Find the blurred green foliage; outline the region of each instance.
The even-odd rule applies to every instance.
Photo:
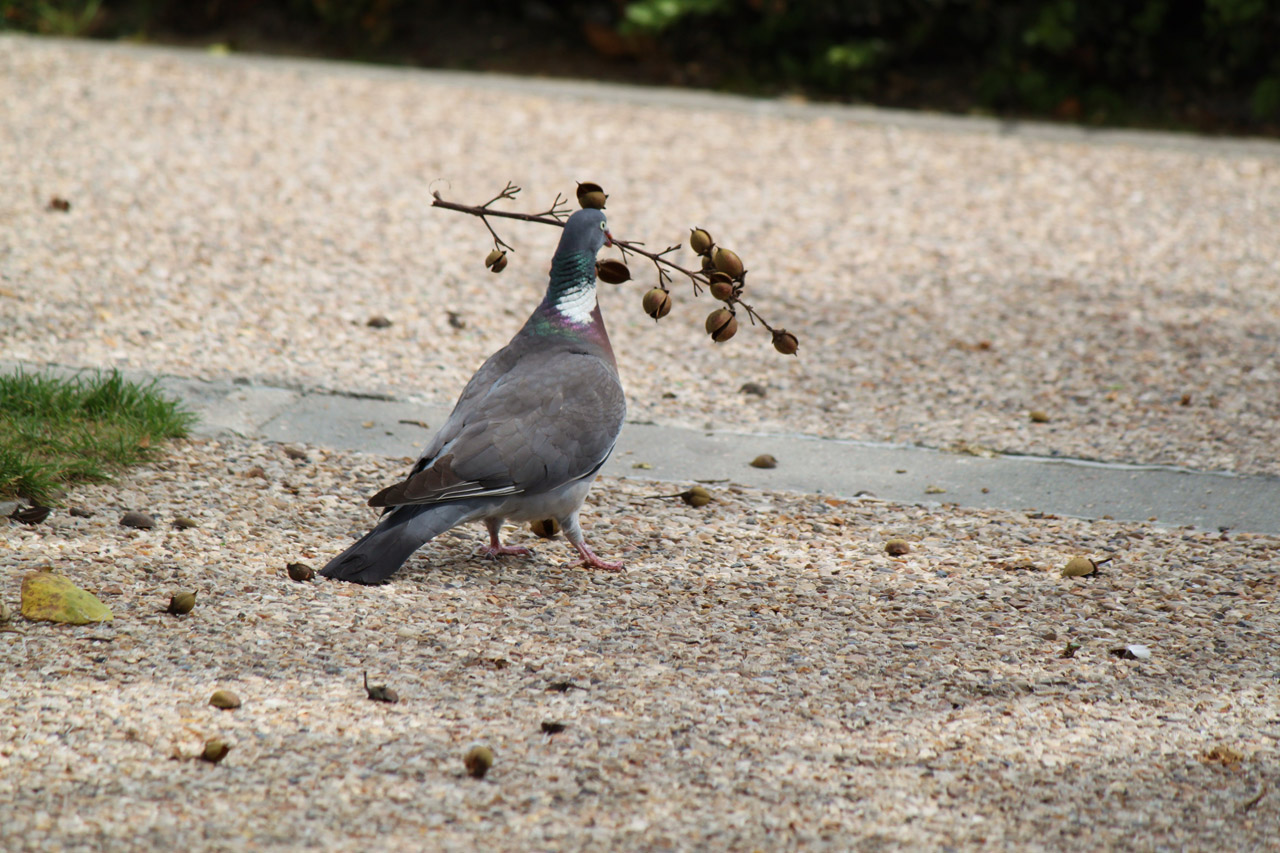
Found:
[[[311,51],[382,60],[432,62],[433,44],[471,27],[484,37],[488,30],[561,35],[570,52],[607,55],[611,62],[668,68],[667,81],[761,93],[797,92],[840,99],[1049,116],[1099,122],[1197,113],[1237,129],[1274,129],[1280,120],[1280,0],[878,0],[478,0],[467,5],[433,0],[0,0],[0,26],[42,33],[112,37],[215,37],[230,26],[257,26],[277,44],[305,43]],[[467,67],[485,67],[495,57],[479,55]]]

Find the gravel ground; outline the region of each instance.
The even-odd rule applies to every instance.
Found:
[[[431,543],[385,588],[288,580],[287,561],[322,562],[371,520],[360,496],[401,472],[404,461],[304,448],[307,459],[291,459],[278,444],[184,441],[163,462],[112,485],[75,489],[69,501],[94,511],[88,519],[58,513],[42,526],[5,525],[0,600],[16,609],[19,576],[47,564],[98,593],[116,612],[112,624],[73,628],[15,620],[1,636],[0,846],[9,851],[65,849],[705,849],[1274,849],[1280,834],[1280,656],[1275,602],[1280,539],[950,508],[932,509],[719,486],[706,509],[646,499],[665,487],[640,480],[601,480],[584,523],[599,552],[627,560],[619,575],[574,569],[568,546],[515,531],[512,539],[536,545],[534,557],[487,561],[474,556],[483,528]],[[475,742],[491,746],[497,761],[484,781],[465,776],[461,756]],[[1114,558],[1093,578],[1060,578],[1067,557],[1083,553]],[[399,705],[370,702],[361,688],[361,672],[399,692]],[[161,613],[172,592],[195,590],[198,605],[184,618]],[[150,532],[118,526],[124,510],[148,510],[160,523]],[[218,766],[191,758],[215,736],[233,747]],[[207,704],[215,688],[236,691],[243,707],[223,712]],[[1120,660],[1110,650],[1146,644],[1149,660]],[[903,558],[883,553],[891,536],[911,543]],[[170,526],[182,514],[201,524],[183,532]]]
[[[405,461],[228,439],[190,441],[115,485],[77,488],[68,499],[95,512],[30,527],[0,520],[0,601],[15,610],[24,573],[48,565],[98,593],[116,612],[113,624],[77,628],[14,620],[0,634],[0,849],[787,849],[1276,849],[1280,831],[1280,616],[1276,609],[1280,539],[1034,515],[844,500],[718,485],[708,508],[650,499],[670,485],[602,478],[584,520],[596,551],[628,562],[620,575],[577,570],[564,543],[539,543],[532,559],[479,560],[480,527],[430,544],[385,588],[288,580],[287,561],[320,564],[372,521],[364,496],[401,473]],[[454,78],[315,64],[270,64],[0,36],[0,357],[452,401],[478,362],[508,339],[540,294],[555,232],[513,223],[502,232],[519,250],[501,279],[482,271],[487,236],[478,221],[428,208],[432,187],[455,201],[485,201],[509,179],[529,188],[523,209],[536,210],[583,178],[606,185],[615,233],[658,245],[703,224],[747,259],[757,308],[802,337],[802,359],[780,359],[757,334],[712,348],[689,297],[657,328],[637,308],[643,284],[602,294],[635,419],[1279,474],[1280,156],[914,130],[835,117],[567,99]],[[1063,580],[1059,568],[1076,553],[1113,558],[1097,577]],[[478,741],[498,756],[484,781],[464,775],[461,755]],[[196,590],[198,606],[184,618],[161,613],[172,592]],[[394,706],[366,699],[362,671],[400,693]],[[150,532],[118,526],[124,510],[148,510],[161,522]],[[233,747],[216,767],[192,758],[214,736]],[[238,692],[244,706],[223,712],[206,704],[217,687]],[[744,403],[743,381],[765,383],[769,396]],[[1112,655],[1128,643],[1150,648],[1147,660]],[[906,557],[883,552],[893,536],[912,544]]]
[[[556,234],[540,226],[506,224],[501,232],[519,250],[501,279],[482,270],[488,235],[475,219],[429,208],[432,188],[457,202],[484,202],[510,180],[528,188],[521,209],[538,211],[580,179],[598,180],[611,192],[610,220],[617,235],[660,245],[679,241],[698,223],[745,257],[756,308],[802,338],[801,359],[781,359],[750,329],[717,348],[701,332],[708,299],[696,304],[682,287],[674,314],[656,327],[638,309],[644,282],[602,295],[635,419],[866,439],[1280,474],[1280,239],[1280,156],[1216,149],[1179,150],[915,129],[809,114],[560,98],[462,78],[331,65],[266,63],[6,37],[0,39],[0,175],[0,339],[5,357],[406,396],[448,404],[480,361],[507,340],[537,300]],[[746,405],[737,390],[745,380],[768,385],[770,406]],[[72,203],[68,212],[45,209],[54,195]],[[393,321],[385,330],[363,325],[374,314]],[[1029,422],[1032,409],[1045,410],[1049,423]]]

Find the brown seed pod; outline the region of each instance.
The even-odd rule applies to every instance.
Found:
[[[581,208],[587,208],[604,209],[607,197],[600,185],[590,182],[579,182],[577,186],[577,199]]]
[[[699,508],[708,504],[711,500],[711,496],[708,490],[701,486],[696,485],[678,495],[687,505],[695,508]]]
[[[291,562],[286,565],[287,574],[293,581],[304,582],[312,580],[315,575],[314,569],[305,563],[297,562]]]
[[[723,302],[729,302],[734,296],[734,287],[732,281],[716,280],[712,280],[709,285],[709,291],[713,298]]]
[[[193,592],[185,592],[172,595],[167,610],[168,613],[175,615],[183,615],[191,612],[195,605],[196,601],[196,594]]]
[[[490,269],[494,274],[499,273],[507,267],[507,261],[506,252],[499,249],[495,248],[486,256],[485,262],[485,266]]]
[[[690,245],[691,249],[696,253],[700,255],[704,255],[711,251],[714,245],[711,235],[706,230],[699,228],[691,229]]]
[[[560,531],[560,525],[554,518],[549,518],[532,522],[530,526],[531,531],[540,538],[549,539],[554,538]]]
[[[795,335],[783,329],[777,329],[772,331],[772,340],[774,348],[780,353],[786,355],[795,355],[798,349],[798,340]]]
[[[631,279],[630,270],[624,262],[614,259],[605,259],[597,262],[596,267],[597,277],[606,283],[615,285],[623,283]]]
[[[1093,574],[1097,569],[1097,563],[1089,557],[1081,556],[1077,556],[1070,559],[1062,570],[1061,577],[1080,577]]]
[[[212,739],[206,742],[200,757],[203,760],[210,763],[216,764],[223,760],[229,752],[231,747],[223,741],[219,739]]]
[[[701,271],[709,274],[715,272],[715,266],[712,258],[708,255],[703,255],[701,262]]]
[[[905,540],[899,539],[892,539],[885,543],[885,550],[888,555],[893,556],[901,556],[910,552],[910,545]]]
[[[707,332],[717,344],[731,339],[736,333],[738,326],[736,318],[731,310],[726,308],[721,308],[710,313],[706,320],[705,327]]]
[[[213,693],[209,701],[211,706],[224,710],[229,710],[241,707],[241,701],[237,695],[231,691],[223,689],[219,689]]]
[[[469,749],[464,758],[464,765],[469,776],[478,779],[483,778],[494,764],[494,754],[488,746],[476,745]]]
[[[740,278],[744,271],[743,263],[735,252],[719,247],[714,253],[713,258],[715,269],[725,273],[734,279]]]
[[[645,293],[643,300],[643,306],[645,313],[656,320],[660,319],[668,314],[671,308],[672,301],[669,293],[661,288],[654,288]]]

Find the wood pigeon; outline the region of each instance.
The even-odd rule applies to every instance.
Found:
[[[594,478],[612,451],[624,421],[625,401],[614,357],[596,298],[596,257],[600,248],[613,243],[603,211],[588,208],[575,212],[566,223],[551,266],[549,285],[542,301],[511,342],[487,359],[466,385],[451,414],[404,481],[385,488],[370,499],[369,506],[386,508],[378,524],[320,571],[328,577],[365,584],[383,583],[423,544],[451,528],[472,521],[484,521],[491,540],[483,555],[530,554],[530,549],[503,545],[498,534],[504,521],[556,520],[586,567],[619,571],[621,563],[605,562],[586,545],[577,516]]]

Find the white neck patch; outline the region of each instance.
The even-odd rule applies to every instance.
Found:
[[[565,293],[555,304],[556,310],[571,323],[581,326],[589,325],[593,322],[592,314],[597,305],[596,292],[594,285],[589,285]]]

